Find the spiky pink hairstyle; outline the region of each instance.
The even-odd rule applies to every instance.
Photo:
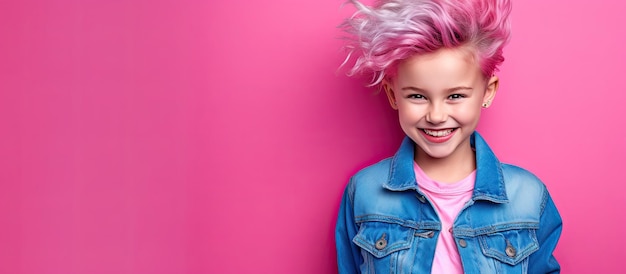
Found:
[[[344,65],[354,57],[354,65],[348,70],[348,75],[363,74],[373,74],[371,86],[377,85],[387,76],[393,76],[397,63],[414,55],[430,53],[443,48],[467,47],[471,50],[485,78],[492,75],[504,60],[503,48],[510,38],[510,26],[509,15],[511,11],[511,0],[391,0],[379,2],[375,7],[369,7],[355,0],[349,0],[357,9],[354,15],[345,21],[341,26],[348,34],[348,43],[346,47],[349,52]]]

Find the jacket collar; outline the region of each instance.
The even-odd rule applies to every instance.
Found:
[[[473,193],[472,200],[487,200],[498,203],[504,203],[508,202],[502,172],[501,164],[483,138],[475,131],[470,138],[470,142],[476,153],[476,161],[477,165],[475,186]],[[391,160],[391,166],[388,181],[383,184],[383,187],[393,191],[417,190],[417,185],[413,166],[415,146],[414,142],[410,138],[405,137],[396,153]]]

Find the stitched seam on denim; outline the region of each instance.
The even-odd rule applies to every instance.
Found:
[[[540,208],[540,215],[543,215],[544,210],[548,200],[549,196],[547,189],[545,185],[543,185],[542,194],[542,200]]]
[[[395,273],[402,273],[402,267],[404,264],[402,263],[402,259],[403,259],[407,256],[400,256],[402,252],[409,252],[411,246],[409,243],[409,248],[408,248],[404,251],[397,252],[396,260],[395,261],[394,265]]]
[[[498,260],[494,258],[490,258],[493,263],[497,274],[502,274],[504,273],[502,264],[503,263]]]
[[[370,254],[365,250],[363,251],[367,253],[366,255],[367,261],[368,274],[369,273],[375,274],[374,264],[373,262],[374,256]]]
[[[389,190],[394,191],[398,191],[417,190],[417,184],[412,180],[401,182],[401,188],[395,185],[391,186],[391,182],[396,180],[397,166],[401,164],[398,159],[399,153],[398,153],[402,148],[403,144],[404,146],[405,139],[403,139],[401,146],[397,153],[392,156],[391,158],[388,175],[388,180],[383,183],[383,187]],[[407,138],[409,137],[404,137]]]
[[[489,250],[484,250],[486,256],[497,259],[498,261],[509,264],[510,265],[515,265],[524,260],[529,258],[529,256],[533,253],[538,250],[538,245],[536,244],[532,244],[534,245],[529,246],[529,248],[525,249],[523,253],[519,255],[514,258],[510,258],[503,254]]]
[[[389,188],[389,183],[393,180],[393,176],[395,173],[396,163],[397,159],[397,155],[394,155],[391,160],[388,174],[388,178],[387,182],[384,183],[384,186],[386,186],[386,188]]]
[[[357,236],[354,240],[355,244],[359,245],[362,249],[368,252],[373,255],[377,258],[381,258],[398,251],[408,249],[410,248],[410,239],[403,241],[399,241],[387,247],[382,250],[377,250],[373,244],[362,237]]]
[[[379,251],[375,250],[370,243],[366,241],[362,241],[359,239],[355,239],[354,243],[361,248],[361,250],[367,253],[373,258],[375,258],[380,259],[394,254],[403,250],[407,250],[410,249],[410,245],[406,245],[409,243],[407,242],[404,243],[404,246],[399,246],[391,249],[386,249],[383,251]]]
[[[496,249],[490,247],[487,242],[487,236],[483,235],[478,238],[480,244],[480,248],[484,254],[486,256],[497,259],[499,261],[511,265],[515,265],[522,261],[523,259],[527,259],[530,255],[539,249],[538,243],[535,235],[534,234],[534,230],[529,230],[529,236],[532,241],[529,246],[525,246],[523,250],[518,250],[519,253],[513,258],[509,257],[504,253]]]
[[[353,240],[353,242],[363,250],[377,258],[382,258],[389,255],[402,250],[410,249],[414,239],[414,230],[410,230],[403,233],[405,237],[387,245],[384,249],[377,251],[376,244],[369,241],[363,236],[362,232],[357,233],[357,234]]]
[[[507,199],[498,199],[494,197],[487,195],[483,193],[478,193],[478,192],[473,195],[472,200],[476,201],[479,200],[483,200],[492,202],[497,203],[509,203],[509,200]]]
[[[355,217],[355,221],[357,224],[369,222],[374,221],[395,224],[410,228],[419,229],[424,229],[439,230],[442,228],[438,222],[417,222],[409,220],[406,220],[394,217],[382,215],[374,214],[366,214],[364,215],[360,215]]]
[[[410,259],[411,261],[410,267],[409,269],[409,273],[413,273],[413,268],[415,265],[415,256],[417,256],[417,246],[419,243],[420,239],[413,239],[413,243],[411,243],[411,249],[409,249],[413,254],[412,253],[410,257],[407,253],[407,259]]]
[[[517,222],[513,223],[510,223],[494,226],[483,227],[478,229],[458,227],[454,228],[455,236],[473,237],[487,234],[494,233],[516,229],[539,229],[539,222]]]
[[[398,258],[397,257],[397,252],[395,252],[390,254],[389,263],[389,273],[391,274],[393,273],[394,259]]]
[[[502,164],[496,157],[497,167],[498,179],[500,183],[500,192],[503,197],[504,197],[503,201],[508,201],[508,196],[506,193],[506,188],[504,180],[503,170],[502,168]],[[495,159],[495,154],[494,157]]]

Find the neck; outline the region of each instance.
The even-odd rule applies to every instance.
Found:
[[[468,140],[467,144],[463,144],[449,156],[444,158],[434,158],[429,155],[416,146],[415,151],[415,161],[429,178],[442,183],[455,183],[465,178],[476,169],[476,164],[475,155]]]

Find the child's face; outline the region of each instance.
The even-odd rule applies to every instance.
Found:
[[[419,157],[424,157],[440,159],[452,157],[457,159],[461,159],[473,154],[469,142],[469,138],[477,126],[483,104],[491,104],[498,86],[498,80],[495,76],[488,79],[484,78],[477,64],[468,51],[460,49],[443,49],[430,54],[412,57],[399,64],[396,76],[389,82],[385,82],[384,86],[393,108],[398,110],[401,128],[417,145],[417,160],[419,165]]]

